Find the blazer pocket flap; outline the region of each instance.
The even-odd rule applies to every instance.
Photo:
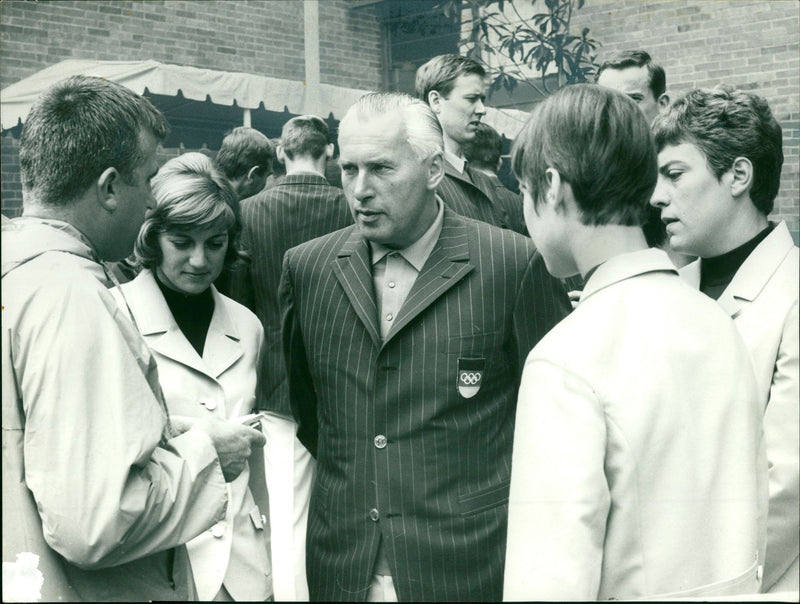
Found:
[[[462,495],[459,495],[460,516],[464,517],[480,513],[508,503],[510,479],[509,479],[485,489]]]
[[[467,335],[456,335],[448,338],[447,347],[448,354],[457,354],[464,357],[482,357],[486,356],[494,350],[498,332],[492,332]]]
[[[746,571],[734,577],[720,581],[689,589],[646,597],[645,600],[683,599],[688,598],[694,599],[718,597],[727,600],[739,599],[729,597],[736,596],[758,595],[760,591],[760,576],[757,559]]]

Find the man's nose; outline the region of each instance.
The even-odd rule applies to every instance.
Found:
[[[486,108],[482,100],[479,99],[476,103],[475,108],[475,113],[482,116],[486,114]]]
[[[670,204],[666,192],[666,188],[664,185],[664,178],[659,175],[656,186],[650,199],[650,205],[660,209],[665,207]]]
[[[356,199],[363,200],[370,198],[372,191],[371,184],[367,172],[363,170],[360,170],[355,178],[353,189],[353,193]]]

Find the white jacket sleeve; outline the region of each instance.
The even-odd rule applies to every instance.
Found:
[[[158,379],[150,353],[134,328],[120,312],[109,292],[90,276],[76,281],[73,274],[69,279],[55,279],[32,297],[13,337],[12,349],[25,415],[25,479],[37,503],[47,543],[71,563],[84,568],[99,568],[118,565],[186,542],[223,517],[227,499],[225,484],[214,448],[208,435],[193,430],[167,442],[162,440],[166,416],[154,392]]]
[[[512,460],[507,547],[503,599],[508,601],[569,600],[596,600],[599,590],[606,520],[610,503],[610,496],[604,473],[606,435],[603,411],[590,386],[581,378],[545,361],[529,359],[524,370],[519,393]]]
[[[800,460],[798,453],[800,442],[800,367],[797,360],[800,355],[798,316],[798,305],[796,301],[789,310],[783,330],[764,419],[764,425],[769,465],[769,508],[767,534],[767,548],[762,590],[767,591],[787,570],[798,557],[800,546]]]

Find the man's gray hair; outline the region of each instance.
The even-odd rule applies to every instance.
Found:
[[[407,94],[395,92],[381,92],[364,95],[350,107],[339,125],[352,118],[362,120],[396,111],[400,112],[407,141],[419,160],[423,161],[437,154],[443,153],[444,147],[442,129],[436,116],[426,103]]]

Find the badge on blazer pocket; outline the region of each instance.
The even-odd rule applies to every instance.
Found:
[[[486,358],[467,358],[459,357],[457,367],[457,386],[458,392],[463,398],[468,399],[474,397],[480,390],[483,381],[485,370]]]

